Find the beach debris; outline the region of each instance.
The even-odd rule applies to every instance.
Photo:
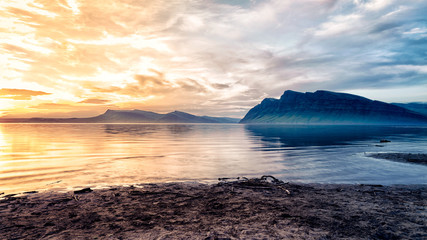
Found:
[[[392,141],[386,139],[382,139],[381,138],[380,143],[387,143]]]
[[[79,201],[79,200],[78,196],[74,195],[73,196],[73,197],[75,201]]]
[[[264,175],[261,177],[261,181],[268,181],[268,179],[272,179],[270,180],[272,183],[279,184],[284,182],[280,180],[279,180],[273,176],[271,175]]]
[[[51,185],[62,182],[62,180],[60,180],[50,183],[46,184],[46,186]]]
[[[231,180],[238,179],[240,178],[218,178],[218,181],[226,181]]]
[[[292,193],[287,189],[282,186],[276,186],[279,188],[284,191],[289,195]]]
[[[28,191],[24,192],[24,194],[31,194],[38,193],[38,191]]]
[[[10,198],[15,196],[18,194],[9,194],[2,197],[6,198]]]
[[[74,194],[79,194],[88,193],[94,191],[90,188],[85,188],[83,189],[74,191]]]
[[[211,233],[209,233],[209,236],[204,239],[206,240],[231,240],[231,238],[224,234],[219,233],[215,232]]]
[[[219,178],[219,185],[229,185],[237,187],[237,186],[246,188],[259,189],[272,189],[272,187],[275,187],[284,191],[289,195],[292,193],[282,185],[287,184],[271,175],[264,175],[260,178],[253,178],[249,179],[245,177],[229,178]],[[232,188],[232,191],[234,191],[234,188]],[[234,181],[229,181],[231,180],[236,180]]]
[[[218,178],[218,181],[223,182],[236,182],[236,181],[233,180],[241,181],[248,181],[249,179],[245,177],[238,177],[236,178]]]

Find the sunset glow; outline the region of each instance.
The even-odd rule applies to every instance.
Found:
[[[201,115],[241,117],[252,107],[266,97],[279,97],[284,90],[311,91],[321,89],[353,93],[388,102],[427,102],[427,63],[424,56],[427,51],[427,3],[423,1],[358,1],[320,0],[287,1],[271,0],[233,1],[155,0],[141,1],[119,0],[92,1],[74,0],[21,0],[0,2],[0,117],[92,117],[109,109],[138,109],[160,112],[179,110]]]

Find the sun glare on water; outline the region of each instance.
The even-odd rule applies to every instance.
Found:
[[[5,153],[5,151],[4,151],[6,148],[7,144],[6,140],[2,131],[2,128],[0,124],[0,157]],[[0,166],[0,170],[2,169],[4,164],[6,163],[0,159]],[[0,117],[1,115],[1,110],[0,112]]]

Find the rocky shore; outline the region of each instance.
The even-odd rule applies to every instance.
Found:
[[[390,186],[374,185],[348,185],[302,184],[284,183],[268,176],[258,179],[221,180],[218,184],[180,183],[147,184],[96,190],[86,189],[69,193],[48,192],[27,194],[23,196],[7,196],[0,200],[0,239],[427,239],[427,185]]]
[[[413,163],[418,164],[427,165],[427,154],[421,153],[371,153],[367,156],[381,159],[385,159],[393,161],[408,163]]]

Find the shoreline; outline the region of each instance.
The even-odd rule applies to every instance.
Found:
[[[87,238],[120,239],[275,239],[289,238],[300,239],[422,239],[427,237],[427,185],[401,185],[385,186],[381,185],[317,184],[284,183],[271,177],[254,179],[223,179],[218,184],[181,183],[144,184],[126,187],[122,186],[94,190],[88,189],[66,193],[52,192],[33,193],[21,196],[3,198],[0,202],[0,234],[7,239],[83,239]]]
[[[408,163],[424,165],[427,165],[427,154],[423,153],[404,153],[398,152],[384,153],[381,152],[377,153],[370,153],[365,156],[376,158],[379,159],[383,159],[397,162]]]

